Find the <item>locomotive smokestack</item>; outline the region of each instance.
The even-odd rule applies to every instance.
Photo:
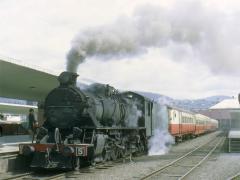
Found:
[[[63,72],[59,75],[58,80],[60,84],[60,85],[67,86],[71,86],[69,85],[76,86],[76,83],[78,75],[79,74],[75,73],[66,71],[64,72]]]

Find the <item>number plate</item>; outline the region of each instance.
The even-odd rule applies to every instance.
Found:
[[[76,152],[76,156],[83,156],[83,148],[81,147],[76,147],[76,151],[74,152]]]

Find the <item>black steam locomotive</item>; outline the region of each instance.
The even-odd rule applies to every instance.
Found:
[[[38,131],[36,137],[36,142],[29,144],[20,144],[20,154],[32,159],[30,167],[37,168],[77,169],[81,165],[94,163],[100,161],[114,160],[134,153],[143,152],[147,150],[147,138],[152,135],[153,128],[156,117],[154,112],[156,108],[156,104],[143,96],[133,92],[128,92],[120,93],[115,89],[109,85],[95,84],[80,90],[76,84],[77,74],[69,72],[62,72],[58,78],[60,85],[49,93],[45,99],[44,112],[46,120],[43,125]]]

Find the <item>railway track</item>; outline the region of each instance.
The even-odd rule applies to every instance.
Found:
[[[186,178],[198,167],[211,155],[212,155],[219,146],[224,142],[225,138],[225,136],[221,136],[213,139],[201,145],[171,162],[164,166],[163,166],[156,170],[140,178],[141,180],[152,179],[176,179],[181,180]]]
[[[50,172],[49,170],[47,174],[46,171],[40,172],[27,172],[15,174],[9,174],[4,176],[6,177],[1,177],[0,180],[19,180],[28,179],[28,180],[32,179],[36,180],[40,179],[42,180],[64,179],[68,178],[73,179],[78,178],[82,175],[86,174],[87,173],[92,173],[113,167],[117,164],[122,163],[123,161],[125,162],[129,159],[124,159],[122,158],[115,161],[111,161],[103,162],[98,164],[93,167],[85,167],[75,171],[69,171],[65,172],[61,171],[57,172]],[[128,160],[131,161],[131,159]]]
[[[184,154],[180,153],[181,155],[177,159],[153,172],[143,177],[140,176],[138,179],[183,179],[189,175],[193,170],[201,164],[214,152],[215,152],[216,148],[220,146],[222,141],[223,143],[224,137],[215,137],[215,138],[199,146],[193,150]],[[73,179],[78,179],[82,177],[87,177],[83,175],[95,173],[99,171],[113,167],[117,164],[122,163],[124,159],[118,159],[117,161],[113,161],[102,163],[100,163],[93,167],[88,167],[82,168],[77,171],[46,173],[46,171],[42,173],[26,172],[16,174],[12,174],[3,178],[4,177],[0,177],[0,179],[6,179],[4,180],[11,179],[39,179],[43,180],[48,179],[64,179],[68,178]],[[181,172],[174,174],[173,173],[178,166]],[[125,160],[126,162],[131,161],[130,158]],[[135,157],[134,160],[140,158],[142,157]],[[194,162],[190,162],[194,159]]]

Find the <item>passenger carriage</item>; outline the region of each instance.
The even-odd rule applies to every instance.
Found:
[[[216,130],[218,127],[218,121],[210,118],[201,114],[195,114],[191,112],[177,108],[167,106],[168,112],[168,117],[169,123],[168,127],[169,131],[170,134],[175,137],[176,141],[183,140],[181,139],[191,137],[195,136],[198,136],[202,134]]]
[[[174,108],[169,108],[169,132],[177,139],[181,139],[186,137],[193,136],[195,132],[195,121],[194,114],[190,112],[189,112]]]

